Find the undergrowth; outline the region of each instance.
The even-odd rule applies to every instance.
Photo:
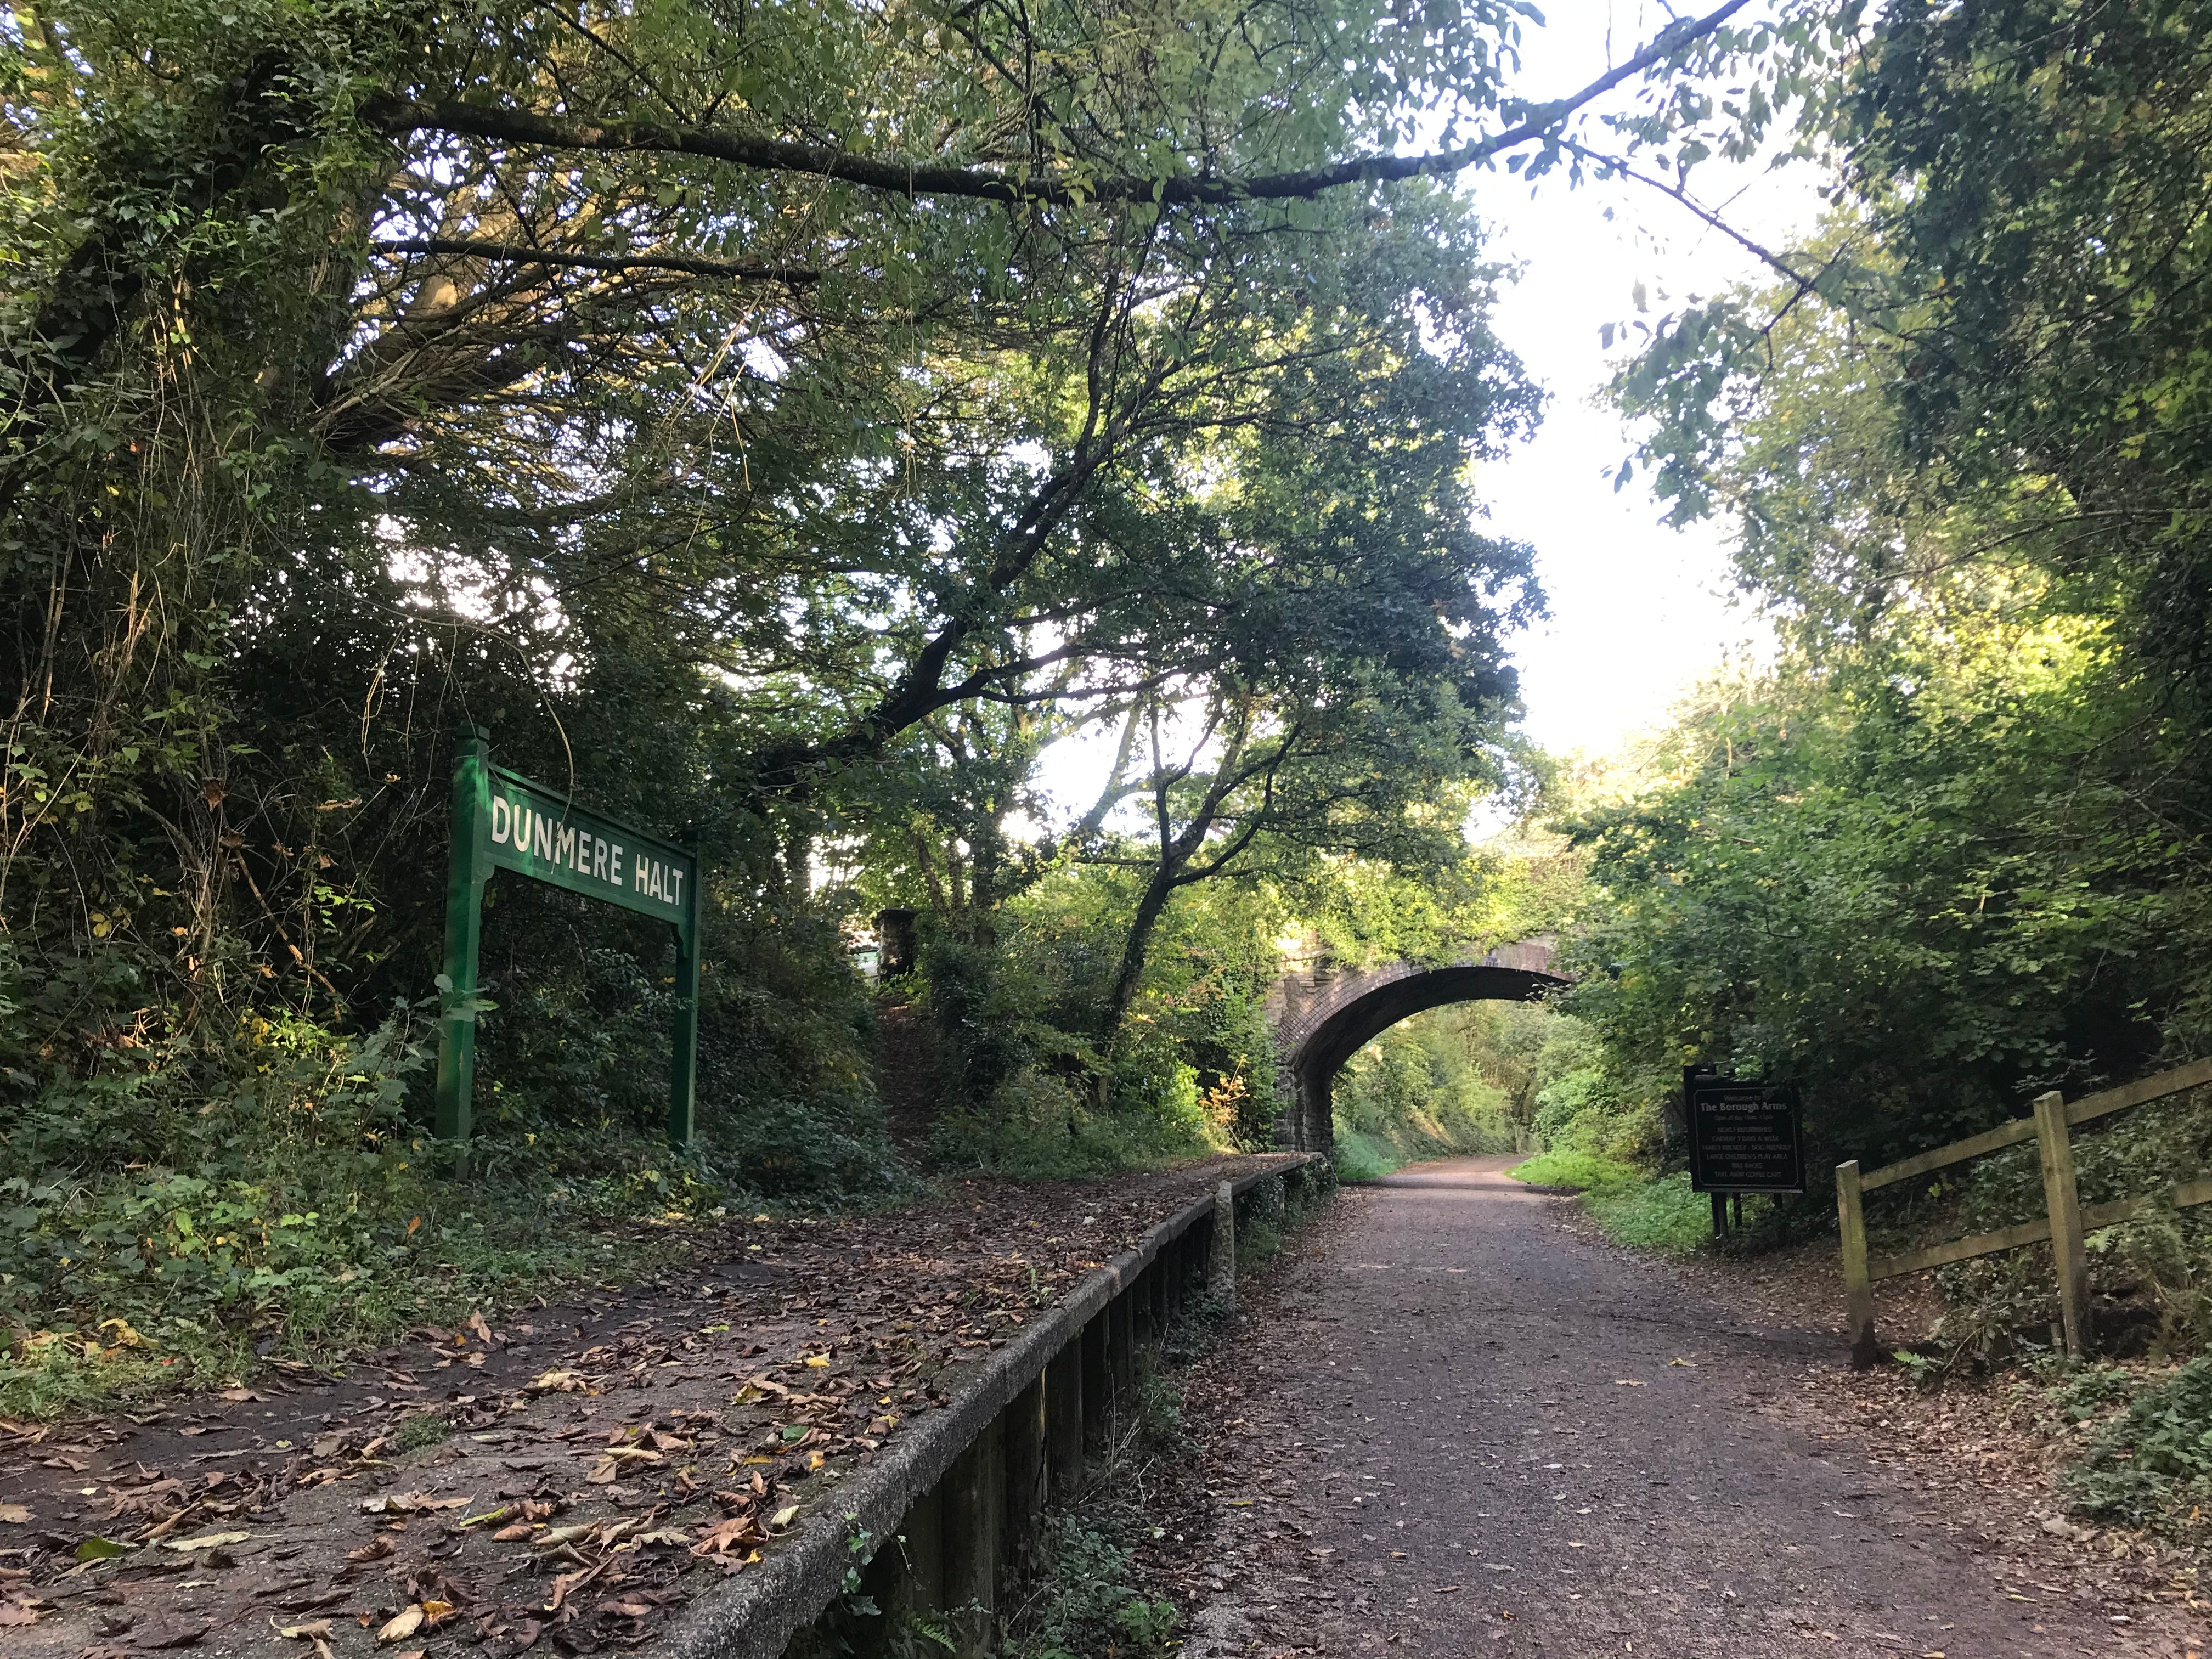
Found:
[[[1448,1027],[1418,1016],[1368,1043],[1339,1073],[1333,1085],[1334,1160],[1339,1179],[1355,1182],[1377,1179],[1412,1163],[1443,1157],[1504,1152],[1516,1149],[1516,1131],[1506,1094],[1481,1074]]]
[[[701,1060],[699,1141],[678,1154],[662,1138],[665,1083],[645,1107],[602,1085],[637,1065],[634,1046],[599,1046],[588,1010],[518,979],[507,1009],[487,1010],[476,1138],[441,1143],[423,1129],[435,1029],[427,1006],[405,1006],[357,1034],[292,1012],[249,1012],[221,1027],[144,1007],[131,1027],[89,1027],[89,1013],[136,984],[120,960],[105,965],[115,984],[32,980],[0,951],[0,1414],[40,1417],[241,1380],[264,1361],[331,1365],[409,1328],[586,1285],[615,1287],[653,1271],[683,1249],[686,1224],[729,1206],[793,1208],[894,1198],[912,1184],[896,1168],[865,1077],[866,1009],[826,993],[769,1007],[779,977],[802,989],[811,970],[754,952],[750,975],[718,975],[712,1036]]]
[[[1507,1174],[1534,1186],[1577,1188],[1583,1208],[1613,1242],[1632,1247],[1684,1254],[1697,1249],[1711,1237],[1710,1198],[1692,1190],[1686,1172],[1661,1175],[1595,1154],[1570,1148],[1542,1153],[1512,1168]]]

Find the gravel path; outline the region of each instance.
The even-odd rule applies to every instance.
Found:
[[[1192,1392],[1212,1425],[1201,1438],[1217,1520],[1205,1544],[1188,1655],[1269,1652],[1713,1656],[1856,1654],[2022,1656],[2212,1652],[2189,1612],[2153,1603],[2082,1546],[2048,1535],[2029,1497],[1961,1493],[1957,1481],[1882,1467],[1838,1423],[1805,1426],[1808,1387],[1838,1367],[1834,1339],[1765,1324],[1698,1298],[1664,1267],[1594,1241],[1547,1200],[1502,1178],[1507,1159],[1425,1164],[1351,1193],[1273,1280]]]

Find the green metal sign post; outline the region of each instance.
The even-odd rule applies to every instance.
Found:
[[[459,734],[453,775],[452,826],[434,1130],[440,1138],[464,1139],[471,1133],[482,903],[486,883],[494,870],[507,871],[667,921],[676,931],[678,951],[668,1130],[672,1144],[687,1145],[694,1133],[699,967],[699,882],[696,854],[638,830],[578,807],[563,794],[491,763],[488,732],[471,726]]]

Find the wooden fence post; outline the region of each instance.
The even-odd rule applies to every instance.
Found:
[[[2081,1358],[2089,1340],[2087,1267],[2075,1176],[2063,1094],[2054,1091],[2039,1097],[2034,1103],[2034,1119],[2050,1224],[2065,1347],[2069,1358]]]
[[[1859,1163],[1856,1159],[1839,1165],[1835,1172],[1851,1363],[1863,1370],[1875,1364],[1878,1354],[1871,1282],[1869,1273]]]

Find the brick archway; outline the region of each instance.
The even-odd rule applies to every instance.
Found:
[[[1278,1144],[1290,1149],[1333,1151],[1332,1090],[1335,1073],[1369,1040],[1410,1015],[1446,1004],[1478,1000],[1531,1000],[1568,981],[1553,969],[1553,940],[1539,937],[1442,963],[1389,963],[1372,969],[1346,969],[1317,958],[1294,968],[1271,988],[1266,1006],[1276,1038],[1285,1106],[1277,1130]]]

